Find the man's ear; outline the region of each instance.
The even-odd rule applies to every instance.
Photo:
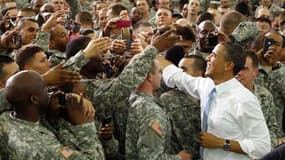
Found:
[[[224,67],[225,71],[233,71],[234,65],[235,64],[231,61],[227,61],[227,63],[226,61],[224,66],[225,68]]]
[[[151,82],[152,80],[152,75],[149,71],[149,73],[147,73],[146,80]]]
[[[34,95],[31,95],[30,98],[31,103],[34,104],[38,104],[39,99],[38,96]]]

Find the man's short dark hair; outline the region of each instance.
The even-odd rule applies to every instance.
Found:
[[[194,62],[191,67],[192,67],[194,71],[202,71],[203,74],[203,76],[206,71],[206,69],[207,63],[205,59],[198,55],[188,55],[183,58],[190,59],[194,59]]]
[[[271,23],[270,19],[267,18],[263,16],[262,16],[258,18],[257,17],[256,22],[265,22],[269,24],[271,27]]]
[[[234,65],[233,72],[234,75],[238,74],[243,67],[244,67],[245,63],[246,57],[244,53],[243,48],[239,45],[235,43],[231,42],[221,42],[223,43],[219,43],[224,46],[226,51],[225,60],[232,61]]]
[[[248,5],[244,2],[240,2],[235,6],[235,10],[240,13],[247,17],[250,15],[250,9]]]
[[[209,20],[213,22],[215,21],[214,18],[214,16],[210,13],[208,12],[204,12],[202,13],[197,17],[196,24],[198,25],[202,22],[206,20]]]
[[[16,28],[19,29],[23,28],[25,26],[25,22],[30,21],[31,22],[38,23],[36,19],[29,17],[23,17],[22,20],[21,18],[19,22],[17,22]]]
[[[248,50],[247,50],[244,52],[247,58],[248,56],[252,61],[252,67],[254,68],[258,68],[259,62],[258,57],[255,53],[255,52]]]
[[[177,29],[176,32],[177,35],[181,35],[184,41],[185,40],[189,40],[193,42],[195,42],[195,35],[191,28],[184,26],[180,26],[175,29]]]
[[[93,23],[92,14],[86,11],[81,11],[75,15],[78,17],[80,23],[83,24],[92,24]]]
[[[138,22],[133,26],[133,31],[137,31],[139,28],[143,26],[144,27],[152,27],[152,26],[149,22],[142,20]]]
[[[24,46],[17,51],[15,58],[16,63],[19,65],[20,70],[24,70],[25,65],[33,58],[34,58],[35,54],[39,52],[44,52],[44,50],[40,47],[36,45],[32,44]]]
[[[6,74],[4,70],[3,69],[4,65],[9,64],[14,62],[14,60],[10,57],[2,55],[0,55],[0,79],[1,79],[6,76]]]
[[[116,3],[112,5],[107,9],[111,9],[111,11],[112,15],[117,17],[120,16],[120,12],[123,10],[127,10],[127,9],[123,4],[119,3]]]

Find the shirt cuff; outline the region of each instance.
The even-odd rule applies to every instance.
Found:
[[[252,158],[255,158],[252,153],[254,152],[255,148],[253,143],[252,140],[247,139],[243,139],[245,140],[239,141],[239,142],[241,149],[248,155]]]

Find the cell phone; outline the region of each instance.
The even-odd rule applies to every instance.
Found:
[[[22,39],[21,35],[17,34],[13,37],[13,42],[15,45],[17,49],[21,47],[22,45]]]
[[[211,33],[210,33],[208,37],[208,40],[209,44],[207,45],[212,46],[216,46],[218,43],[218,36]]]
[[[264,53],[268,51],[270,46],[276,43],[276,41],[275,40],[270,38],[266,38],[264,41],[264,50],[263,48]]]
[[[112,121],[112,116],[107,116],[103,118],[102,121],[102,125],[103,127],[106,126],[106,125],[111,123]]]
[[[120,20],[115,23],[117,29],[118,28],[127,28],[131,26],[131,21],[129,20]]]
[[[61,93],[56,96],[60,105],[65,106],[67,102],[66,97],[67,96],[63,93]]]

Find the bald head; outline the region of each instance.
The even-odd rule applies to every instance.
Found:
[[[237,26],[243,21],[245,20],[245,17],[243,15],[236,11],[231,11],[227,13],[222,16],[220,22],[220,26],[219,30],[223,33],[228,35],[232,33]]]
[[[6,83],[6,97],[9,102],[10,103],[14,106],[16,107],[26,105],[28,105],[33,102],[31,102],[31,96],[41,94],[45,89],[45,85],[42,78],[41,77],[37,72],[28,70],[27,70],[17,73],[8,79]]]

